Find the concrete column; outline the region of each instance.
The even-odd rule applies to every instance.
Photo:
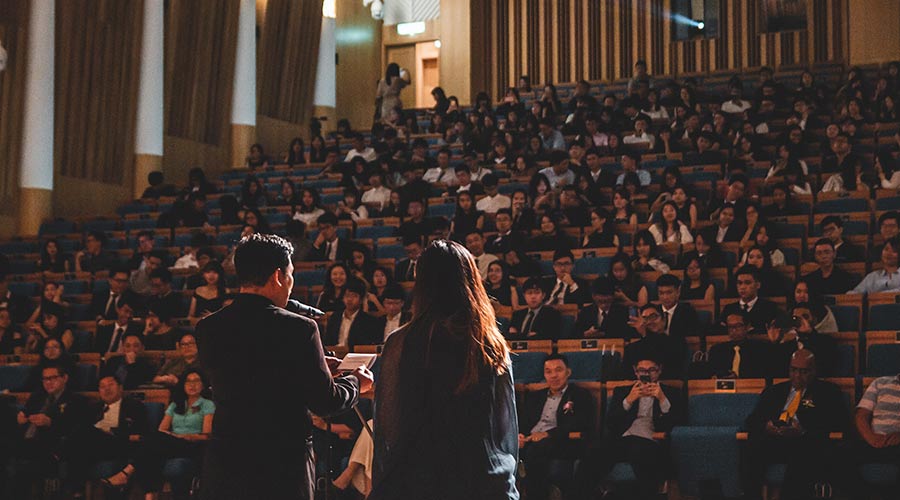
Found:
[[[240,0],[240,4],[233,93],[231,122],[232,126],[231,161],[232,166],[242,166],[250,147],[256,140],[256,6],[255,0]]]
[[[32,0],[29,22],[24,119],[23,124],[23,144],[20,171],[20,200],[18,212],[18,234],[25,236],[37,235],[42,221],[52,216],[52,197],[54,174],[54,71],[55,29],[55,0]]]
[[[162,171],[164,123],[164,54],[164,0],[144,0],[144,10],[141,55],[141,64],[135,144],[134,198],[140,198],[143,192],[149,185],[147,178],[151,172]]]

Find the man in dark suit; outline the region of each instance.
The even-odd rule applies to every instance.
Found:
[[[760,340],[747,338],[750,327],[748,315],[742,311],[736,311],[729,314],[725,319],[725,323],[729,338],[729,341],[717,344],[709,349],[709,364],[711,375],[722,378],[760,378],[766,376],[768,359],[772,349],[771,345]]]
[[[406,208],[407,216],[404,221],[395,232],[397,236],[402,237],[404,241],[417,239],[423,241],[431,234],[434,227],[433,223],[425,214],[425,209],[426,203],[424,199],[410,199]]]
[[[317,219],[317,225],[319,232],[308,255],[307,259],[311,261],[347,262],[352,256],[352,245],[348,241],[340,239],[337,232],[338,220],[334,214],[326,212]]]
[[[108,280],[109,290],[104,292],[94,292],[89,309],[89,315],[97,321],[108,320],[115,320],[117,315],[116,309],[125,296],[128,290],[129,278],[130,274],[126,268],[118,267],[111,271]]]
[[[574,256],[569,249],[557,249],[553,256],[553,268],[555,275],[544,279],[543,286],[547,296],[546,305],[576,304],[580,305],[591,302],[589,285],[586,281],[573,275]]]
[[[836,253],[833,241],[826,238],[821,238],[814,244],[814,259],[820,268],[802,277],[811,290],[821,295],[844,294],[854,288],[859,279],[855,279],[847,272],[835,266]]]
[[[104,460],[122,461],[135,457],[136,443],[130,440],[130,436],[141,436],[149,431],[147,412],[143,403],[130,396],[124,396],[122,383],[114,375],[105,375],[100,380],[98,385],[100,401],[90,404],[84,420],[68,442],[69,470],[73,484],[83,483],[87,478],[88,467],[97,461]],[[127,480],[127,476],[119,479]]]
[[[84,420],[88,406],[88,401],[69,388],[69,375],[62,365],[51,365],[42,369],[42,389],[32,393],[23,408],[16,416],[18,431],[13,439],[10,456],[14,457],[17,466],[12,485],[14,492],[9,498],[30,498],[28,492],[32,483],[42,473],[57,466],[59,459],[65,457],[64,443]]]
[[[852,243],[843,240],[843,222],[839,216],[835,215],[831,215],[824,218],[820,223],[821,235],[833,243],[835,254],[834,261],[842,263],[847,262],[865,262],[864,251]]]
[[[381,333],[382,337],[378,343],[384,343],[390,335],[402,325],[408,322],[411,318],[411,312],[403,310],[405,295],[403,289],[399,286],[394,285],[387,288],[383,295],[382,304],[385,310],[385,314],[377,319],[378,325],[377,331]]]
[[[490,254],[501,255],[512,249],[517,249],[524,248],[525,242],[525,235],[521,232],[512,230],[513,225],[511,208],[500,208],[495,215],[495,225],[497,230],[497,234],[487,239],[485,246],[485,251]]]
[[[606,422],[609,438],[597,446],[593,446],[581,467],[577,482],[584,498],[593,498],[598,485],[616,463],[625,462],[630,464],[636,476],[637,499],[651,499],[657,497],[659,488],[665,478],[669,468],[668,454],[665,443],[653,440],[654,432],[668,432],[683,420],[683,406],[681,390],[658,383],[665,368],[650,353],[642,354],[633,368],[636,378],[635,384],[617,387],[609,399],[606,415]]]
[[[665,368],[669,377],[676,378],[681,378],[684,369],[686,346],[684,338],[666,335],[664,331],[664,325],[660,308],[653,304],[648,304],[642,307],[637,317],[629,319],[629,324],[637,333],[639,340],[629,343],[625,348],[623,358],[623,378],[628,379],[632,378],[631,370],[641,359],[650,358],[655,360]]]
[[[313,499],[314,465],[312,454],[310,410],[318,415],[327,415],[355,406],[359,393],[371,390],[372,373],[363,367],[346,376],[334,378],[324,355],[316,323],[312,320],[284,310],[293,287],[292,246],[282,238],[272,235],[255,234],[243,240],[236,249],[234,259],[240,292],[232,303],[200,321],[196,328],[201,366],[209,376],[216,398],[216,418],[203,462],[201,499],[212,500],[242,495],[245,499],[286,498]],[[244,361],[235,364],[235,353],[241,353]],[[263,425],[260,421],[261,412],[267,416]]]
[[[383,342],[382,330],[379,330],[379,320],[362,310],[362,302],[366,294],[365,284],[356,279],[351,279],[346,283],[343,299],[344,307],[334,312],[328,322],[323,340],[326,345],[338,345],[347,347],[351,349],[356,345],[368,345],[379,344]]]
[[[746,188],[749,184],[749,179],[742,175],[732,175],[728,181],[728,187],[724,197],[715,199],[710,204],[708,208],[712,220],[716,220],[724,207],[731,207],[735,210],[733,217],[739,220],[744,221],[746,217],[747,201],[745,197]],[[710,163],[720,163],[718,161]]]
[[[525,481],[529,499],[547,499],[550,481],[557,479],[568,483],[575,460],[582,458],[584,450],[593,430],[595,403],[589,391],[568,383],[572,372],[564,355],[551,353],[544,362],[544,378],[548,388],[527,393],[524,407],[519,410],[519,445],[526,469]],[[559,478],[550,476],[557,469],[565,477]],[[570,484],[556,484],[565,493]],[[557,462],[558,467],[552,467],[551,462]],[[578,432],[578,437],[569,435]]]
[[[601,276],[594,280],[591,284],[592,305],[581,309],[576,320],[574,335],[578,338],[629,338],[633,336],[633,332],[628,326],[628,308],[614,302],[614,287],[608,278]]]
[[[544,304],[546,295],[539,279],[530,277],[523,286],[523,293],[527,307],[514,312],[509,325],[507,336],[508,340],[556,340],[559,336],[562,320],[560,312],[552,307]]]
[[[185,309],[181,294],[172,290],[172,274],[167,268],[159,268],[150,273],[150,280],[151,294],[147,302],[147,306],[152,309],[159,311],[166,310],[168,311],[167,317],[174,318],[180,318],[186,316],[187,312]]]
[[[790,380],[772,386],[764,390],[755,408],[746,421],[749,437],[743,474],[744,490],[749,498],[759,498],[763,479],[767,465],[774,463],[787,463],[782,489],[782,498],[813,498],[813,483],[823,482],[836,475],[830,468],[834,465],[834,448],[829,439],[829,432],[846,432],[849,422],[849,412],[840,388],[829,382],[817,378],[816,357],[811,351],[801,349],[794,353],[790,362]]]
[[[476,196],[484,194],[484,188],[479,181],[473,181],[470,169],[465,165],[459,165],[454,168],[457,180],[457,185],[449,187],[446,194],[451,197],[455,197],[461,192],[467,192],[471,194],[474,200]]]
[[[105,324],[98,327],[94,337],[93,351],[103,354],[110,353],[124,353],[124,339],[125,335],[141,335],[143,331],[143,326],[139,323],[133,322],[132,320],[136,306],[136,299],[127,294],[120,299],[116,308],[116,314],[115,321],[110,324]]]
[[[690,303],[679,303],[681,282],[676,276],[669,274],[663,274],[657,280],[657,286],[660,303],[665,334],[678,338],[684,338],[688,336],[700,336],[704,332],[700,332],[700,324],[696,311]]]
[[[422,241],[420,237],[404,237],[402,243],[407,257],[403,259],[399,260],[395,268],[395,278],[396,282],[415,281],[415,269],[416,263],[423,250]]]
[[[836,340],[829,335],[818,333],[814,327],[820,320],[816,317],[810,304],[806,303],[797,303],[791,311],[792,323],[790,327],[785,327],[775,324],[767,330],[769,341],[774,344],[774,348],[769,358],[770,362],[769,376],[781,378],[788,376],[787,366],[794,352],[800,349],[808,350],[815,355],[817,373],[824,377],[835,376],[838,359],[838,345]]]
[[[126,390],[135,390],[141,385],[151,383],[159,367],[155,365],[144,354],[143,334],[126,333],[122,341],[124,353],[120,355],[115,355],[108,358],[101,372],[101,376],[113,376],[121,383]]]
[[[585,156],[586,166],[580,172],[588,182],[588,187],[585,194],[592,203],[597,206],[602,205],[605,197],[602,191],[603,188],[615,188],[617,175],[610,170],[603,168],[602,155],[595,147],[588,149]]]
[[[731,314],[738,311],[745,311],[749,317],[752,328],[751,334],[765,334],[770,323],[783,314],[775,303],[759,297],[760,280],[758,267],[750,265],[744,265],[735,274],[736,285],[739,301],[727,305],[722,309],[720,317],[725,319]]]

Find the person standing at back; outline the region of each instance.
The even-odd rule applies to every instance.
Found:
[[[371,390],[373,379],[368,369],[359,368],[350,375],[333,379],[329,364],[334,360],[325,358],[316,322],[284,310],[293,286],[292,246],[286,240],[274,235],[255,234],[241,240],[235,252],[235,264],[240,291],[232,304],[201,320],[195,327],[201,366],[209,375],[217,410],[201,476],[201,499],[313,499],[314,461],[312,452],[310,411],[325,416],[355,406],[359,393]]]

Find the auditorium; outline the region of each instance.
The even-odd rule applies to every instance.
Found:
[[[900,2],[893,0],[0,0],[0,499],[413,499],[468,500],[720,499],[775,500],[900,498],[900,113]],[[485,330],[504,342],[476,342],[486,354],[509,353],[505,368],[476,371],[442,396],[443,378],[428,371],[458,345],[429,338],[423,359],[413,358],[417,327],[451,289],[426,289],[439,251],[457,252]],[[435,445],[414,469],[396,455],[411,443]],[[244,464],[233,450],[268,454],[263,472]],[[490,415],[478,428],[451,419],[450,414]],[[420,374],[422,380],[395,386],[397,368]],[[269,331],[289,320],[303,327],[282,338]],[[277,318],[252,322],[251,301]],[[488,488],[490,476],[509,483],[497,494]],[[446,429],[470,429],[472,434],[435,438]],[[228,481],[243,475],[258,479],[241,488]],[[509,382],[509,407],[500,405],[503,381]],[[401,427],[379,426],[400,414]]]

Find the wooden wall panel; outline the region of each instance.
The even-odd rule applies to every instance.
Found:
[[[0,73],[0,214],[15,214],[17,205],[19,161],[21,157],[22,137],[22,121],[24,114],[24,103],[28,14],[28,0],[0,0],[0,40],[8,55],[6,70]],[[15,223],[10,228],[15,230]]]
[[[497,72],[492,75],[490,93],[496,97],[501,97],[506,87],[527,71],[535,85],[543,84],[549,79],[556,83],[575,81],[582,78],[607,81],[629,77],[636,60],[646,60],[651,74],[675,76],[679,74],[754,68],[764,64],[779,67],[843,61],[846,53],[846,0],[808,0],[808,30],[770,34],[760,33],[761,0],[719,0],[719,35],[715,38],[672,42],[671,20],[667,16],[672,4],[670,0],[486,0],[484,25],[494,33],[486,63]]]

